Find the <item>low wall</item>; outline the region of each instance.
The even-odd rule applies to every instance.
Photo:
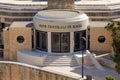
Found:
[[[115,63],[111,60],[110,60],[103,58],[98,58],[97,60],[103,65],[110,68],[115,69]]]
[[[78,77],[70,75],[67,75],[62,73],[58,73],[51,71],[45,69],[45,70],[39,67],[33,66],[26,64],[16,62],[4,61],[0,61],[0,80],[78,80]]]
[[[78,54],[74,55],[76,60],[79,65],[82,65],[82,54],[80,54],[76,55]],[[83,57],[84,55],[84,58],[83,58],[85,62],[85,57],[86,55],[84,53]]]
[[[31,64],[32,65],[43,66],[43,63],[46,57],[46,55],[41,55],[41,53],[35,51],[25,50],[19,50],[21,51],[17,51],[17,61],[24,63]]]
[[[110,68],[115,69],[115,64],[111,58],[113,54],[109,53],[105,53],[107,54],[103,54],[96,57],[96,58],[100,63],[101,64],[105,66]]]

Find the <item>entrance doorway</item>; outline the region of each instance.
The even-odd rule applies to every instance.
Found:
[[[51,33],[52,39],[51,37],[52,45],[52,52],[61,52],[59,53],[64,52],[70,52],[70,33],[68,32],[59,33],[57,32],[53,32]]]
[[[79,51],[86,48],[86,41],[81,38],[84,37],[86,38],[86,30],[82,30],[84,31],[78,31],[74,32],[74,51]]]

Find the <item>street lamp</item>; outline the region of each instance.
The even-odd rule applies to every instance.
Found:
[[[82,49],[82,79],[84,76],[84,50],[86,50],[86,46],[84,47],[82,47],[81,51]],[[85,46],[86,44],[86,38],[84,37],[82,37],[79,39],[85,41]]]

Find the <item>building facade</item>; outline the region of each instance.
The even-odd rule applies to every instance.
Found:
[[[73,6],[73,0],[70,1],[69,4],[71,4],[71,9],[75,8],[75,10],[82,11],[86,13],[89,17],[90,23],[89,22],[88,40],[90,41],[86,42],[89,44],[87,45],[90,50],[97,51],[103,51],[110,52],[111,50],[111,40],[110,33],[105,30],[104,27],[105,26],[109,23],[107,22],[119,20],[120,14],[119,15],[120,9],[119,10],[120,3],[119,5],[120,1],[118,0],[113,1],[101,0],[85,0],[79,1],[81,0],[75,0]],[[3,55],[3,45],[4,47],[4,54],[6,54],[6,50],[9,50],[8,48],[6,49],[5,40],[2,40],[6,38],[5,36],[3,39],[3,29],[4,27],[8,27],[13,23],[11,22],[18,21],[32,21],[33,19],[33,17],[38,11],[45,10],[48,8],[46,0],[1,0],[0,3],[0,17],[1,29],[0,36],[1,51],[1,55]],[[45,51],[51,52],[55,52],[57,51],[52,50],[53,47],[57,48],[56,45],[55,45],[50,48],[51,50],[48,50],[50,46],[48,44],[48,42],[50,43],[49,39],[48,41],[44,41],[46,42],[46,43],[42,45],[34,45],[33,48],[36,48]],[[72,48],[73,47],[69,44],[71,39],[69,39],[67,44],[68,48],[66,51],[60,49],[60,47],[62,44],[63,43],[59,43],[58,51],[57,52],[72,52],[76,51],[79,49]],[[39,30],[37,27],[36,34],[40,34],[42,36],[47,36],[45,37],[49,36],[45,34],[49,34],[52,37],[54,37],[54,35],[51,31],[51,33],[47,33],[43,31],[44,32],[39,31]],[[69,36],[68,39],[72,34],[73,33],[68,33],[62,34],[61,31],[58,31],[58,33],[59,34],[55,35],[59,37],[59,40],[61,40],[62,36]],[[84,34],[86,32],[79,32],[79,30],[77,34],[76,32],[76,36],[82,33]],[[78,47],[80,49],[78,44],[73,42],[72,44],[76,44],[76,48]],[[42,47],[46,47],[46,49],[42,49]],[[66,32],[71,32],[69,31],[67,31],[68,29],[67,30],[66,28]],[[63,29],[63,32],[65,32],[65,29]],[[37,39],[42,39],[38,37],[37,37]],[[68,3],[66,0],[65,4],[66,3]],[[54,44],[52,41],[51,44]],[[41,25],[39,26],[43,26],[45,25]],[[59,4],[58,7],[60,7]],[[57,32],[57,31],[58,30],[54,31]],[[78,41],[77,38],[76,41]],[[101,41],[102,38],[102,43]],[[48,45],[48,46],[44,46],[47,45]],[[48,2],[50,2],[49,0]],[[33,34],[32,32],[31,34]],[[34,37],[33,39],[35,39]],[[33,41],[32,43],[34,43]],[[14,50],[13,52],[15,52]],[[66,7],[67,9],[67,6]],[[31,45],[32,47],[32,44]]]
[[[33,22],[14,22],[9,28],[9,29],[4,30],[4,45],[5,43],[4,50],[4,58],[6,55],[6,59],[16,60],[17,58],[17,51],[22,50],[39,50],[43,52],[50,53],[73,53],[79,51],[83,49],[86,49],[88,40],[87,35],[88,21],[88,17],[83,13],[78,11],[70,10],[45,10],[37,13],[33,18]],[[58,14],[60,13],[61,15]],[[21,24],[23,25],[20,25]]]

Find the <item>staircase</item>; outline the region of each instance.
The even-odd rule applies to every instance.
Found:
[[[45,60],[43,65],[46,66],[78,66],[78,63],[77,63],[75,58],[74,55],[55,55],[51,54],[53,55],[48,55]]]

